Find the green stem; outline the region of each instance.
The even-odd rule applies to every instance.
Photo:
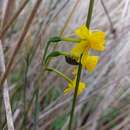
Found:
[[[70,79],[65,75],[61,72],[51,67],[50,67],[45,68],[49,71],[52,71],[56,73],[62,77],[67,81],[70,83],[72,83],[72,80]]]
[[[87,28],[89,29],[92,16],[93,9],[94,5],[94,0],[90,0],[88,13],[86,24]]]
[[[39,130],[38,126],[38,122],[39,110],[39,100],[38,102],[39,96],[39,89],[36,90],[35,99],[35,106],[34,119],[34,130]]]
[[[69,123],[68,128],[68,130],[72,130],[72,125],[74,113],[76,104],[76,100],[78,92],[79,82],[80,84],[80,79],[82,71],[82,63],[81,65],[82,54],[80,57],[80,62],[78,67],[78,71],[76,80],[75,91],[73,97],[72,109],[71,110]],[[86,27],[89,29],[90,24],[93,10],[94,4],[94,0],[90,0],[88,14],[86,23]]]
[[[50,46],[51,42],[54,42],[55,41],[55,42],[59,42],[59,41],[74,42],[75,44],[76,42],[80,42],[80,39],[74,39],[74,38],[63,37],[63,38],[58,37],[58,40],[57,39],[56,40],[54,39],[55,37],[50,39],[47,43],[46,47],[45,48],[44,54],[42,59],[42,64],[44,64],[45,58],[46,58],[47,52],[48,52],[49,46]],[[57,38],[57,37],[56,38]]]
[[[63,37],[62,39],[61,37],[62,41],[71,42],[77,43],[76,42],[78,43],[79,41],[80,43],[80,39],[71,38],[67,37]]]
[[[24,79],[24,83],[23,87],[24,85],[23,92],[23,103],[24,107],[23,111],[24,109],[23,113],[24,115],[23,122],[23,126],[24,127],[20,128],[26,130],[27,124],[27,116],[26,112],[27,98],[26,100],[27,96],[26,93],[27,95],[26,91],[27,93],[27,87],[28,81],[27,74],[29,69],[30,61],[29,62],[30,58],[29,60],[30,56],[30,52],[28,52],[26,57],[25,58],[26,63],[25,66],[25,70]]]
[[[44,54],[42,59],[42,63],[43,65],[48,51],[49,46],[51,42],[52,41],[48,41],[46,46],[45,49]]]
[[[82,56],[81,54],[80,61],[78,68],[78,73],[77,74],[76,83],[75,90],[73,98],[72,109],[71,110],[69,123],[68,130],[71,130],[73,120],[75,107],[76,103],[76,102],[78,91],[79,84],[82,70],[81,60]]]
[[[67,52],[59,51],[54,51],[52,52],[46,56],[45,63],[47,67],[49,61],[50,61],[51,58],[61,56],[69,56],[71,55]]]

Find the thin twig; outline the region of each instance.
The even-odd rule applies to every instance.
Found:
[[[10,102],[9,90],[7,81],[5,78],[5,81],[3,85],[3,97],[5,108],[6,114],[6,118],[7,122],[8,130],[14,130],[14,126],[12,112]],[[14,6],[15,6],[15,0],[6,0],[4,4],[4,7],[2,11],[2,30],[9,19],[10,21],[10,16],[12,15]],[[4,39],[0,39],[0,67],[1,75],[6,72],[5,65],[4,54],[3,50],[2,43]]]
[[[8,126],[8,130],[14,130],[13,120],[11,107],[10,102],[9,92],[8,87],[7,81],[6,79],[3,85],[3,98],[5,107],[6,115],[7,122]],[[1,70],[0,71],[4,71],[2,73],[6,72],[5,71],[4,56],[2,46],[1,40],[0,42],[0,68]]]

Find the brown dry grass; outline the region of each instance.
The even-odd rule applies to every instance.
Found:
[[[10,66],[9,61],[12,65],[11,69],[9,68],[10,73],[6,77],[8,81],[10,95],[10,99],[13,115],[13,120],[16,130],[18,130],[22,127],[24,129],[33,129],[35,124],[34,120],[35,100],[35,92],[39,87],[39,102],[40,110],[38,116],[38,126],[40,130],[48,130],[52,129],[56,130],[60,129],[65,130],[68,124],[68,115],[71,107],[70,102],[73,95],[65,96],[63,94],[63,90],[65,87],[65,81],[54,74],[48,73],[44,71],[41,76],[41,63],[44,47],[49,37],[60,34],[63,35],[73,35],[72,30],[81,24],[85,22],[87,12],[86,11],[88,7],[88,1],[82,0],[43,0],[42,3],[38,9],[38,14],[34,11],[32,15],[36,14],[32,23],[32,24],[26,22],[31,13],[32,9],[35,4],[35,1],[29,1],[21,12],[17,12],[22,7],[22,2],[15,3],[17,7],[10,6],[13,10],[12,14],[9,15],[11,20],[6,20],[5,27],[9,27],[4,30],[3,49],[5,57],[6,69]],[[130,61],[129,57],[130,51],[129,35],[130,23],[129,24],[130,13],[129,0],[104,0],[105,9],[108,11],[108,15],[105,11],[100,0],[96,0],[95,4],[93,17],[91,27],[93,29],[99,29],[104,31],[107,33],[106,44],[106,51],[101,54],[101,61],[93,74],[83,73],[82,78],[86,83],[87,85],[86,91],[79,98],[77,104],[75,116],[74,129],[83,130],[125,130],[129,130],[130,128],[129,124],[130,120],[129,114],[130,92],[129,86],[130,82]],[[59,69],[63,72],[68,75],[72,76],[71,71],[73,69],[68,67],[63,58],[59,58],[52,61],[49,65]],[[0,125],[0,129],[7,129],[4,105],[1,105]],[[66,43],[66,44],[59,46],[53,46],[50,50],[56,49],[69,50],[71,45]],[[17,49],[17,53],[14,58],[14,50],[18,42],[22,45]],[[33,57],[28,65],[28,53]],[[26,122],[23,123],[24,115],[26,115]],[[14,60],[10,59],[13,53]],[[26,31],[22,32],[24,26]],[[26,99],[24,97],[26,91]],[[2,39],[3,35],[0,35]],[[1,20],[3,20],[2,15]],[[109,14],[110,20],[108,17]],[[40,74],[40,81],[39,77]]]

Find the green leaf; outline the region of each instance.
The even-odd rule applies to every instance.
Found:
[[[54,52],[49,53],[46,58],[45,63],[47,63],[50,58],[52,58],[60,56],[67,56],[69,54],[66,52],[56,51],[52,51]]]

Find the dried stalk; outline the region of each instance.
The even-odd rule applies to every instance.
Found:
[[[14,130],[13,120],[11,107],[10,102],[9,92],[7,80],[6,79],[3,85],[3,98],[5,107],[6,115],[7,122],[8,126],[8,130]],[[4,73],[5,71],[4,56],[2,46],[1,40],[0,42],[0,69],[1,73]]]
[[[1,33],[0,34],[0,38],[3,37],[8,30],[9,28],[20,14],[24,8],[27,4],[29,0],[25,0],[21,6],[20,6],[18,10],[15,14],[16,15],[12,15],[14,16],[8,21],[7,22],[3,28]]]
[[[8,130],[14,130],[13,118],[12,113],[10,102],[9,90],[7,81],[6,79],[3,85],[3,97],[5,108],[6,113],[6,117],[8,128]],[[4,5],[2,12],[2,30],[7,22],[8,21],[10,20],[10,16],[12,15],[14,7],[15,7],[15,0],[5,0],[7,1],[3,1],[5,2]],[[3,39],[0,39],[0,68],[1,76],[5,71],[5,66],[4,55],[3,51],[2,42]]]
[[[39,7],[41,2],[42,2],[42,0],[38,0],[35,5],[31,13],[31,14],[28,19],[25,25],[21,35],[17,43],[13,53],[7,66],[6,70],[1,79],[0,84],[1,89],[2,87],[2,86],[9,74],[13,63],[18,52],[21,46],[28,31],[31,25],[34,18]]]

